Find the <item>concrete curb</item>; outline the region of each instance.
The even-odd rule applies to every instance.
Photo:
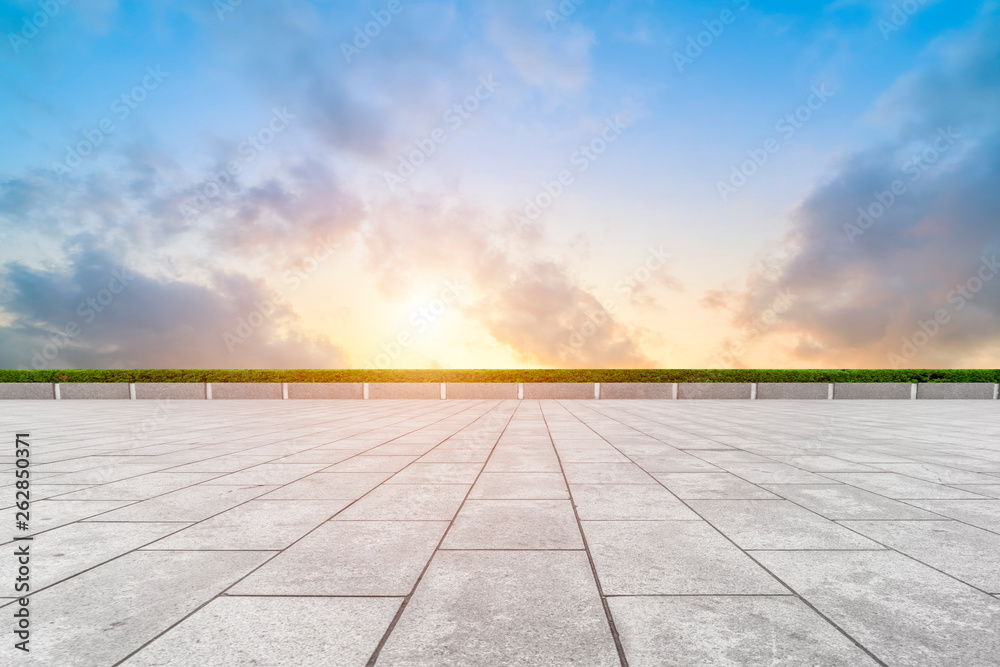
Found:
[[[363,383],[287,383],[287,399],[363,399]]]
[[[914,383],[834,383],[834,400],[907,400],[913,398],[912,394],[916,386]]]
[[[427,383],[368,383],[368,399],[441,399],[441,383],[431,382]]]
[[[760,400],[810,399],[819,400],[825,400],[829,398],[829,388],[827,383],[758,383],[756,398]]]
[[[996,385],[988,383],[922,383],[917,385],[917,399],[933,400],[938,399],[991,400],[995,399]]]
[[[601,400],[624,399],[662,399],[671,400],[676,399],[676,383],[601,383],[600,396]]]
[[[126,383],[59,383],[60,397],[63,400],[96,399],[130,399],[130,386]]]
[[[754,391],[751,383],[678,383],[677,399],[752,399]]]
[[[1000,385],[993,383],[584,383],[251,383],[0,383],[0,400],[162,399],[199,400],[226,399],[401,399],[518,400],[522,399],[609,400],[627,399],[684,400],[700,399],[723,400],[908,400],[996,400],[1000,399]]]
[[[252,399],[282,399],[282,383],[211,383],[212,392],[211,396],[213,400]]]
[[[206,399],[205,388],[202,383],[134,383],[134,398],[138,400],[156,399],[167,400],[202,400]]]
[[[595,383],[523,383],[523,399],[589,399],[593,400],[595,396]]]

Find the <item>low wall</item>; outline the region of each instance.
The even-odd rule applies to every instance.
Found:
[[[991,383],[629,383],[272,383],[0,383],[0,400],[102,399],[219,400],[254,399],[439,399],[476,400],[558,399],[570,400],[587,399],[724,400],[747,399],[770,400],[911,400],[961,399],[966,400],[996,400],[1000,394],[1000,386]]]

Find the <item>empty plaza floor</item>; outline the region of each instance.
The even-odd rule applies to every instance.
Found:
[[[3,665],[100,666],[626,665],[843,665],[996,666],[1000,661],[1000,414],[996,401],[433,401],[63,401],[0,401],[0,493]],[[14,649],[16,545],[14,442],[16,432],[30,432],[30,654]]]

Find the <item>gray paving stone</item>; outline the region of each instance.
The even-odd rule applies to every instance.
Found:
[[[261,497],[262,500],[313,500],[336,499],[356,500],[364,495],[389,478],[392,473],[333,473],[319,472],[286,485]]]
[[[945,517],[964,522],[1000,534],[1000,500],[982,498],[975,500],[914,500],[909,503]]]
[[[629,454],[633,462],[644,470],[650,473],[678,473],[701,472],[709,473],[714,472],[723,472],[719,467],[689,454],[682,452],[676,455],[648,454],[641,455]]]
[[[219,486],[199,485],[153,498],[92,517],[92,520],[129,522],[142,521],[168,521],[191,522],[201,521],[213,515],[252,499],[263,495],[276,488],[275,486]]]
[[[726,472],[706,473],[652,473],[654,477],[679,498],[684,499],[777,499],[776,495],[758,486]]]
[[[281,550],[330,518],[349,503],[345,500],[301,500],[291,501],[269,500],[253,500],[221,513],[147,546],[146,550]]]
[[[322,470],[322,472],[384,472],[395,473],[417,460],[416,456],[405,456],[391,455],[387,456],[371,455],[360,455],[342,461]]]
[[[137,523],[124,525],[116,523],[74,523],[44,533],[34,538],[31,548],[38,560],[38,565],[32,568],[30,582],[32,591],[37,591],[145,545],[184,528],[185,524],[171,523]],[[0,559],[0,581],[5,582],[3,592],[11,592],[9,583],[15,581],[18,563],[14,557]]]
[[[231,595],[316,595],[339,596],[404,596],[409,594],[449,525],[445,521],[329,521],[290,547],[228,591]]]
[[[288,399],[352,399],[359,400],[363,398],[363,383],[333,383],[318,382],[314,383],[287,383]]]
[[[19,664],[68,667],[89,667],[114,664],[154,638],[270,557],[269,552],[133,552],[31,596],[31,613],[34,620],[30,655]]]
[[[291,664],[304,667],[354,667],[365,664],[388,627],[401,602],[400,598],[281,598],[224,597],[212,601],[123,664],[129,667],[155,667],[169,664],[176,667],[187,667],[251,665],[258,667],[280,667]]]
[[[881,471],[893,472],[938,484],[989,484],[999,480],[987,474],[968,471],[930,463],[918,463],[888,463],[872,464]]]
[[[580,520],[699,520],[699,517],[667,490],[660,485],[636,484],[571,484],[571,490]]]
[[[762,597],[695,596],[691,597],[613,597],[608,600],[630,667],[672,665],[716,667],[772,667],[776,665],[814,665],[852,667],[878,664],[828,622],[798,599],[786,596]]]
[[[770,456],[774,460],[810,472],[818,473],[831,472],[877,472],[878,468],[848,461],[831,456],[823,455],[802,455],[782,456]]]
[[[135,387],[135,399],[140,400],[205,400],[207,396],[205,384],[200,382],[154,383],[144,383],[136,382]]]
[[[819,610],[887,664],[918,667],[993,666],[1000,651],[1000,635],[995,630],[1000,622],[1000,601],[898,553],[890,551],[804,551],[800,552],[759,552],[755,555],[763,564]]]
[[[1000,499],[1000,484],[974,484],[970,485],[962,484],[956,484],[955,486],[961,489],[986,497],[996,499]]]
[[[1000,593],[1000,535],[978,528],[950,520],[935,521],[844,521],[843,525],[959,579],[988,593]]]
[[[637,522],[615,521],[586,521],[583,527],[604,593],[608,595],[686,595],[789,594],[788,590],[745,554],[704,521],[643,521]]]
[[[583,544],[572,506],[568,500],[468,500],[458,514],[442,545],[443,549],[583,549]]]
[[[130,504],[130,501],[78,501],[56,500],[42,500],[30,503],[30,526],[31,534],[49,530],[91,517],[102,516],[112,511]],[[0,510],[0,520],[4,526],[14,526],[16,509],[11,506]],[[7,543],[11,541],[7,534],[0,538],[0,543]]]
[[[432,463],[416,462],[391,477],[386,483],[391,484],[459,484],[472,485],[483,466],[481,463]]]
[[[438,552],[381,653],[377,664],[393,667],[407,665],[502,665],[530,667],[586,664],[590,667],[610,667],[620,665],[601,601],[584,552],[531,551],[452,551]]]
[[[656,480],[638,466],[632,463],[564,463],[563,467],[567,481],[571,484],[655,484]]]
[[[243,399],[259,399],[282,400],[282,383],[274,383],[252,382],[248,383],[232,382],[211,382],[212,400]]]
[[[206,472],[229,473],[235,472],[274,460],[278,457],[268,455],[228,454],[205,459],[173,468],[171,472],[181,473],[196,472]]]
[[[59,500],[142,500],[190,486],[219,477],[218,473],[159,473],[152,473],[104,484],[99,484],[63,495]]]
[[[812,484],[829,482],[828,478],[781,463],[741,463],[725,464],[720,467],[754,484],[781,483]]]
[[[526,451],[500,446],[496,449],[484,468],[484,472],[560,472],[559,461],[550,444],[547,449]]]
[[[264,484],[277,485],[287,484],[323,469],[328,465],[321,463],[300,464],[271,462],[262,464],[223,476],[215,478],[212,482],[216,485],[260,485]]]
[[[375,521],[396,520],[404,520],[449,521],[454,517],[469,489],[469,485],[381,485],[336,516],[334,520],[371,520]]]
[[[878,495],[862,489],[844,484],[809,485],[786,484],[784,485],[767,485],[767,489],[782,497],[801,505],[831,520],[907,520],[936,519],[941,517],[905,503]]]
[[[580,448],[574,447],[568,447],[557,445],[556,449],[563,463],[630,463],[629,459],[615,448],[608,446]]]
[[[810,511],[785,500],[689,500],[691,507],[741,548],[749,550],[764,549],[881,549],[880,545]]]
[[[977,498],[976,494],[950,487],[909,477],[895,473],[824,473],[827,478],[874,492],[895,499],[973,499]]]
[[[569,494],[562,473],[495,473],[483,472],[473,487],[468,499],[506,499],[510,500],[523,499],[536,499],[569,500]]]

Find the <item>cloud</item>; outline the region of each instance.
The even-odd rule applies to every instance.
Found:
[[[776,277],[751,276],[736,305],[736,325],[748,325],[783,292],[792,294],[792,304],[769,331],[785,342],[790,359],[818,364],[843,365],[846,358],[859,366],[964,366],[1000,363],[1000,278],[985,281],[972,298],[958,298],[963,287],[989,274],[989,259],[1000,251],[1000,190],[995,186],[1000,179],[1000,44],[994,39],[999,25],[995,13],[986,13],[968,34],[935,45],[925,66],[900,79],[877,103],[877,117],[895,128],[889,139],[847,157],[832,176],[807,196],[794,213],[782,250],[786,256]],[[703,303],[719,306],[724,295],[711,292]],[[943,313],[948,321],[935,328],[926,323]]]
[[[0,367],[89,368],[215,368],[219,367],[282,368],[298,367],[333,368],[345,366],[343,351],[325,339],[305,334],[298,326],[295,312],[262,284],[239,274],[215,272],[210,285],[155,279],[118,262],[106,250],[96,249],[88,238],[70,251],[68,267],[61,270],[37,269],[12,261],[3,266],[0,282],[4,296],[0,312]]]

